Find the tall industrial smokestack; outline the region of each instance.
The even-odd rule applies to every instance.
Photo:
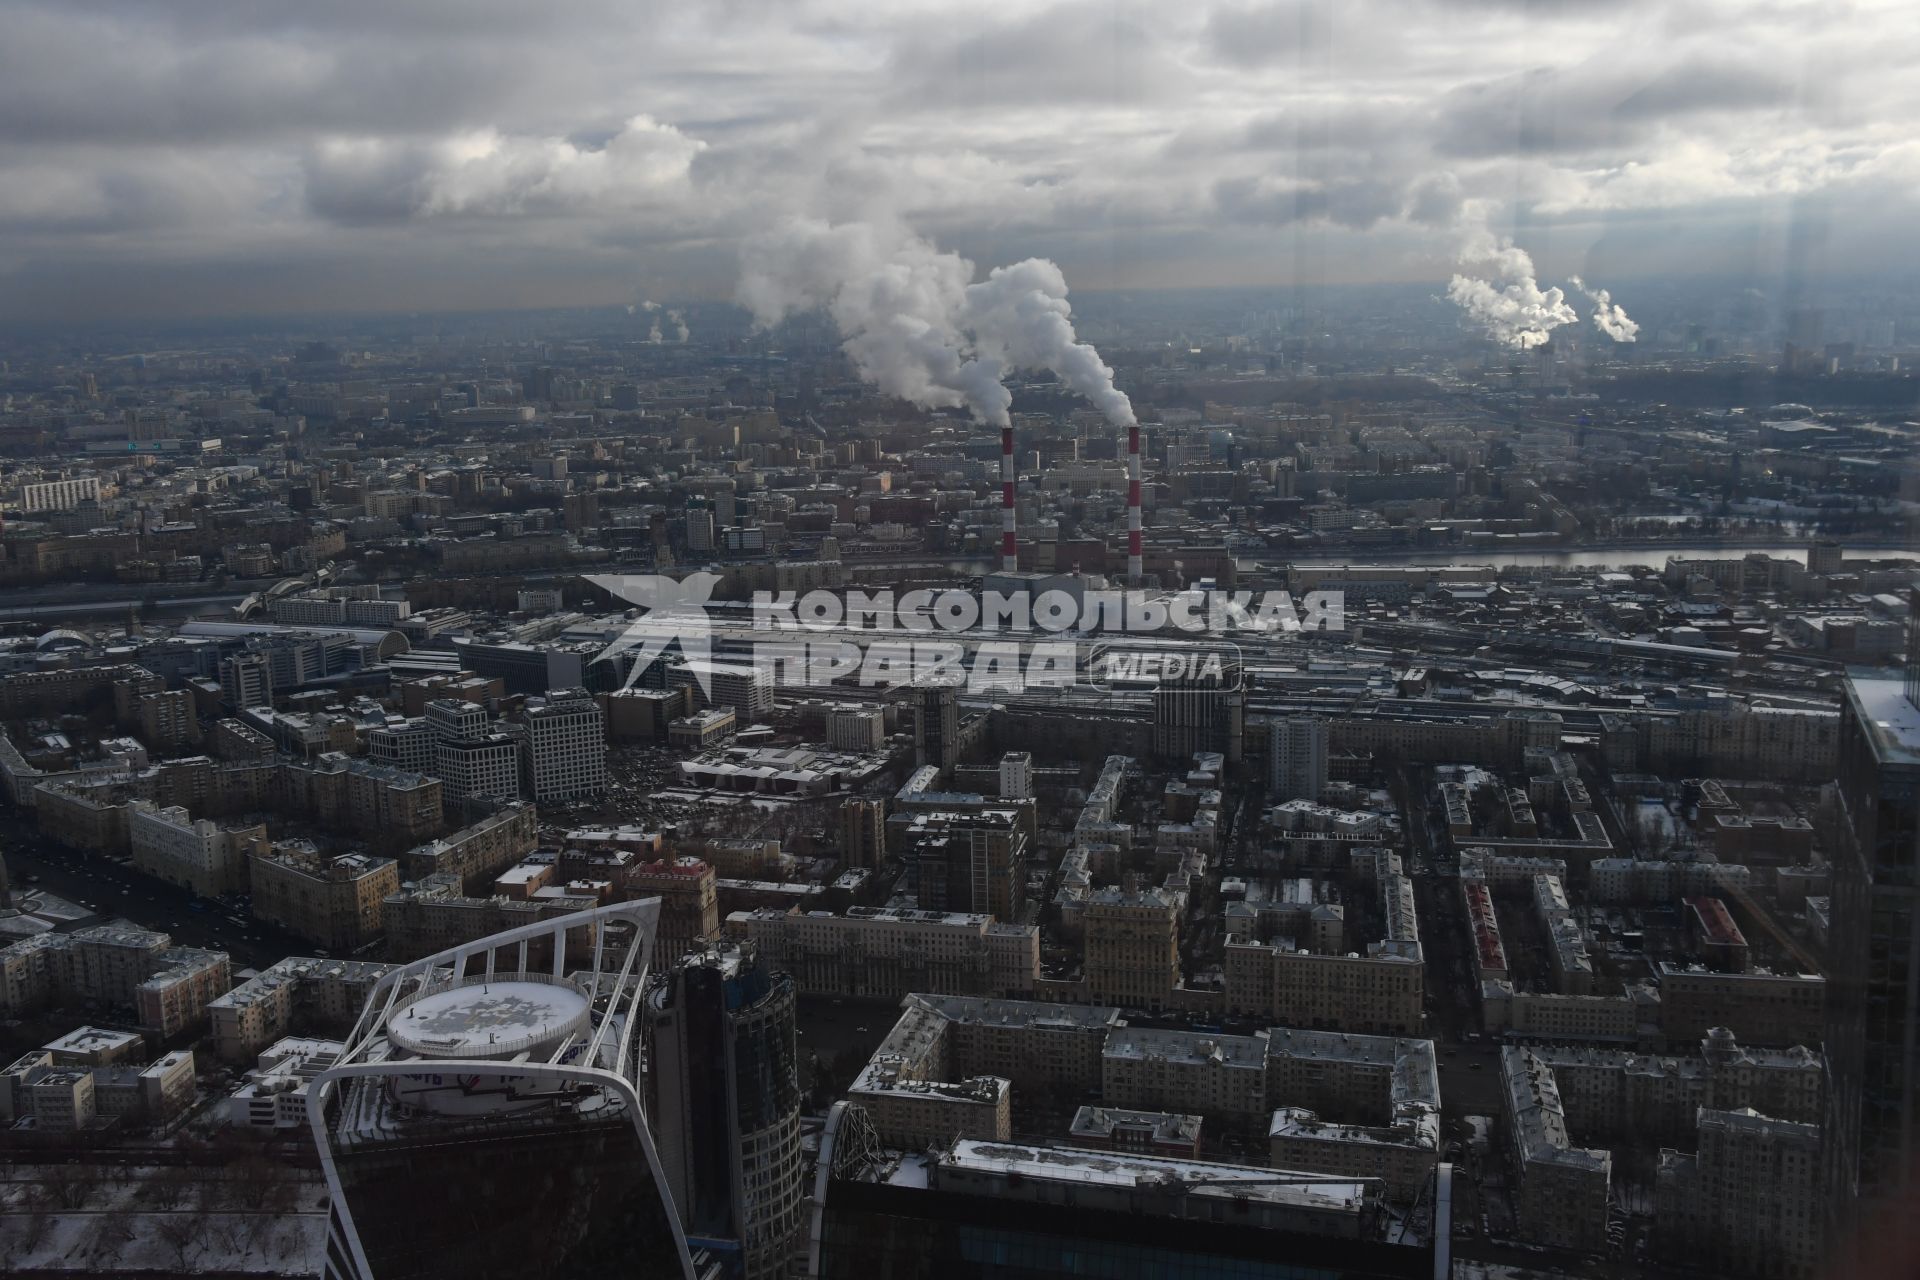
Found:
[[[1016,525],[1014,440],[1013,429],[1010,425],[1002,428],[1002,498],[1003,510],[1002,533],[1002,571],[1012,575],[1018,572]]]
[[[1140,448],[1140,428],[1136,423],[1128,426],[1128,585],[1140,585],[1143,579],[1142,529],[1141,516],[1141,490],[1142,478]]]

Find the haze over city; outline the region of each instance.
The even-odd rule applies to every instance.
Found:
[[[22,0],[0,11],[0,1267],[10,1276],[230,1280],[1883,1280],[1920,1274],[1920,482],[1920,28],[1905,4],[1623,0],[905,3]]]

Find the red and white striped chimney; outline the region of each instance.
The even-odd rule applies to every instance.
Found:
[[[1002,569],[1004,573],[1013,574],[1018,572],[1016,525],[1014,440],[1013,429],[1010,425],[1002,428],[1002,500],[1003,510],[1002,533]]]
[[[1140,428],[1136,423],[1128,427],[1128,585],[1139,585],[1143,578],[1141,499],[1142,478],[1140,448]]]

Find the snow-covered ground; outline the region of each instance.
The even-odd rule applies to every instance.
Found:
[[[0,1256],[7,1272],[70,1271],[76,1274],[135,1276],[148,1272],[175,1275],[214,1272],[274,1276],[318,1276],[323,1266],[326,1225],[326,1191],[316,1172],[275,1165],[270,1176],[261,1176],[262,1166],[241,1161],[229,1169],[173,1166],[11,1165],[0,1169]]]

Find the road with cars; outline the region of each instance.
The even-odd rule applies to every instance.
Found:
[[[89,917],[60,928],[81,928],[120,919],[170,935],[176,944],[228,952],[234,969],[264,967],[290,955],[315,954],[312,945],[281,929],[251,919],[245,898],[209,899],[139,871],[126,862],[70,850],[46,841],[33,825],[9,814],[0,816],[0,854],[4,855],[17,906],[31,910],[33,895],[44,891],[88,910]]]

